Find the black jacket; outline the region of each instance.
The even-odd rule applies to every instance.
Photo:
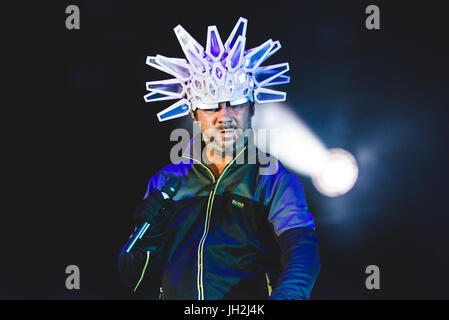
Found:
[[[313,218],[309,211],[303,189],[299,178],[285,169],[281,163],[272,156],[263,153],[252,144],[247,145],[225,169],[219,178],[215,177],[209,168],[193,152],[190,146],[184,154],[181,163],[168,165],[151,178],[146,195],[153,188],[160,189],[171,176],[180,179],[182,184],[173,199],[176,205],[171,213],[170,225],[166,233],[154,237],[151,233],[151,228],[130,254],[121,251],[119,255],[119,271],[133,292],[142,292],[144,297],[153,298],[194,300],[199,299],[308,299],[320,269],[317,238]]]

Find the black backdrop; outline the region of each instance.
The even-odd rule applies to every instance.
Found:
[[[5,168],[5,201],[9,206],[3,210],[1,251],[0,299],[109,299],[128,298],[117,272],[116,257],[132,229],[131,213],[143,195],[150,176],[169,163],[170,131],[178,127],[191,128],[187,118],[160,124],[155,116],[167,103],[144,104],[145,81],[163,79],[166,75],[145,65],[146,55],[183,56],[172,29],[180,23],[201,43],[205,43],[207,26],[216,24],[224,41],[240,16],[248,18],[247,47],[253,47],[270,38],[281,41],[283,48],[269,60],[273,63],[289,61],[292,80],[288,87],[288,103],[327,147],[341,147],[353,153],[359,164],[359,180],[350,192],[338,198],[326,198],[316,190],[308,177],[301,177],[319,236],[322,267],[312,299],[447,299],[448,276],[447,195],[448,168],[447,136],[448,102],[446,97],[448,86],[446,24],[441,2],[431,1],[340,1],[316,0],[256,2],[230,1],[180,4],[168,1],[86,1],[78,0],[19,6],[11,12],[19,14],[7,31],[12,41],[8,49],[16,59],[4,60],[13,74],[9,79],[18,92],[3,88],[15,98],[3,108],[12,112],[15,121],[7,124],[4,158],[13,160]],[[69,291],[65,287],[65,267],[71,263],[80,267],[82,289]],[[365,28],[365,7],[377,3],[381,13],[381,30],[370,31]],[[378,265],[381,273],[381,290],[365,289],[365,267],[371,264]],[[68,4],[77,4],[81,12],[81,30],[67,30],[65,9]]]

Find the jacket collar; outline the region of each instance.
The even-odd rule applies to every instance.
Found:
[[[254,131],[255,130],[251,129],[248,135],[243,148],[236,152],[233,159],[228,166],[231,167],[237,167],[241,166],[245,164],[255,164],[257,160],[257,153],[258,151],[254,143]],[[184,158],[188,158],[195,161],[196,163],[200,163],[204,166],[207,166],[203,160],[202,153],[205,147],[205,144],[202,138],[202,134],[200,133],[193,136],[187,146],[184,150],[183,155]]]

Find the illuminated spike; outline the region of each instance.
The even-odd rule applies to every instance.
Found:
[[[207,61],[203,58],[204,48],[179,24],[174,30],[179,42],[186,57],[190,64],[194,69],[197,73],[205,75],[209,72],[210,67]]]
[[[216,26],[209,26],[208,29],[207,39],[206,52],[211,59],[215,62],[217,62],[221,60],[222,56],[225,51],[222,41],[217,28]]]
[[[230,52],[226,59],[226,66],[228,70],[232,72],[239,68],[242,65],[243,61],[243,56],[246,39],[245,37],[239,36],[234,46]]]
[[[195,48],[196,54],[202,56],[204,49],[181,25],[180,24],[174,28],[174,30],[180,44],[183,49],[189,46],[193,46]]]
[[[148,65],[166,73],[167,73],[171,74],[170,70],[159,64],[158,63],[156,60],[156,56],[147,56],[146,63]],[[180,58],[173,58],[163,57],[169,61],[173,61],[171,62],[178,64],[187,68],[189,68],[189,65],[186,59]]]
[[[188,64],[185,64],[180,61],[175,59],[171,59],[160,55],[157,55],[155,60],[157,64],[158,65],[163,67],[166,71],[168,73],[179,79],[184,82],[185,82],[191,79],[193,75],[193,72]]]
[[[182,99],[157,114],[157,116],[160,122],[180,117],[187,115],[190,111],[191,109],[191,105],[189,101],[185,99]]]
[[[244,66],[244,70],[248,72],[252,72],[257,69],[260,65],[264,61],[266,57],[270,52],[274,45],[273,41],[270,39],[258,47],[251,49],[251,51],[246,53],[243,66]]]
[[[161,93],[166,95],[170,95],[178,99],[183,97],[184,95],[184,89],[182,84],[180,80],[176,79],[168,79],[170,80],[165,80],[146,82],[146,86],[148,91],[152,91]]]
[[[172,57],[168,58],[167,56],[167,59],[177,62],[181,64],[187,65],[189,64],[187,60],[183,58],[174,58]]]
[[[240,17],[224,46],[227,52],[228,51],[229,53],[234,46],[237,41],[239,36],[246,38],[247,23],[247,19]]]
[[[254,76],[254,78],[255,82],[258,87],[264,86],[265,83],[269,83],[270,81],[283,74],[289,70],[289,64],[287,63],[282,63],[280,64],[272,65],[258,68]]]
[[[254,96],[256,103],[260,103],[281,102],[286,100],[286,94],[287,93],[278,91],[265,88],[259,88],[254,91]]]
[[[168,95],[158,92],[150,92],[144,96],[145,102],[150,102],[161,101],[170,100],[179,99],[179,98],[172,95]]]
[[[195,73],[201,74],[204,75],[208,74],[208,73],[210,69],[209,63],[203,58],[195,54],[195,50],[193,46],[189,46],[185,48],[185,54],[191,66],[193,66]]]
[[[265,87],[279,85],[290,83],[290,76],[284,75],[280,75],[275,78],[271,80],[267,83],[263,84],[263,87]]]
[[[270,57],[281,48],[281,45],[279,41],[276,41],[272,43],[275,45],[271,48],[271,49],[268,55],[264,57],[264,60],[263,58],[262,63]]]
[[[165,68],[157,63],[156,61],[156,57],[154,56],[147,56],[146,63],[146,64],[150,66],[166,73],[169,73],[169,71]]]

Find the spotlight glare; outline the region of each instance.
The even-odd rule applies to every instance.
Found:
[[[318,174],[312,176],[312,182],[317,189],[319,191],[325,195],[332,197],[338,196],[347,193],[354,185],[357,179],[358,173],[358,166],[352,154],[342,149],[329,149],[327,160]]]
[[[263,134],[257,134],[256,139],[256,144],[262,151],[269,152],[276,157],[285,165],[297,173],[306,175],[312,178],[312,182],[319,192],[327,196],[332,197],[338,196],[346,193],[353,187],[357,179],[358,173],[358,169],[357,164],[353,156],[349,152],[342,149],[327,149],[323,143],[301,119],[296,116],[294,112],[284,104],[279,104],[273,103],[265,106],[257,110],[253,119],[253,128]],[[269,130],[269,137],[266,137],[266,133],[262,130]]]

